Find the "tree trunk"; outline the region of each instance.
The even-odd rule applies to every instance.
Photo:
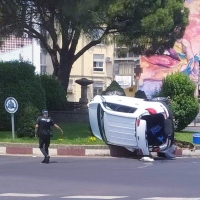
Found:
[[[65,90],[67,93],[67,91],[69,80],[70,75],[73,63],[71,60],[73,59],[68,59],[68,54],[66,53],[61,53],[60,56],[60,62],[58,74],[58,79],[61,83]]]
[[[58,77],[59,68],[59,64],[54,64],[53,62],[53,69],[54,67],[53,74],[54,76]]]
[[[51,58],[53,66],[54,72],[53,70],[53,75],[57,77],[58,77],[59,69],[60,64],[59,63],[57,56],[57,53],[55,51],[51,51],[49,54]]]

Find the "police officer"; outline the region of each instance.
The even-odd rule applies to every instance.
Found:
[[[60,130],[63,135],[63,130],[56,124],[53,121],[48,115],[48,111],[46,110],[42,110],[43,116],[38,117],[37,122],[36,120],[35,131],[35,136],[36,138],[39,137],[39,147],[41,151],[44,156],[44,161],[43,159],[42,163],[49,163],[50,156],[49,155],[49,149],[48,149],[50,144],[51,130],[51,126],[53,126]]]

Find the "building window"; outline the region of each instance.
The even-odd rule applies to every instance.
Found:
[[[46,65],[46,54],[42,53],[40,53],[40,64],[42,65]]]
[[[69,79],[69,81],[67,91],[69,93],[73,93],[73,79]]]
[[[103,71],[104,56],[104,54],[94,54],[93,57],[93,71]]]
[[[115,50],[115,58],[137,58],[140,56],[138,54],[134,54],[129,48],[125,47],[116,47]]]
[[[119,63],[119,74],[122,75],[134,75],[134,64],[132,63],[127,63],[129,62],[125,63]]]
[[[41,71],[41,75],[46,74],[46,65],[40,65]]]
[[[93,83],[93,97],[97,95],[101,95],[101,94],[103,90],[103,82],[101,81],[97,81]]]
[[[41,75],[46,74],[46,55],[44,53],[40,53],[40,68],[41,72],[40,70]]]

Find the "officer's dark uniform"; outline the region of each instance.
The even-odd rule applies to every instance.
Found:
[[[53,120],[49,117],[39,116],[36,122],[37,123],[39,127],[38,128],[39,144],[39,147],[41,151],[45,157],[46,158],[42,161],[45,162],[47,161],[45,159],[49,158],[49,150],[48,150],[50,143],[50,138],[51,126],[54,126],[54,124]]]

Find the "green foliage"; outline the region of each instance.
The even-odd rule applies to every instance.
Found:
[[[189,78],[186,74],[179,72],[172,74],[167,76],[163,81],[161,89],[161,94],[165,96],[170,96],[173,100],[173,97],[178,95],[180,94],[184,94],[187,96],[194,96],[194,92],[196,87],[195,85]]]
[[[175,129],[178,131],[180,131],[184,129],[189,124],[194,120],[198,113],[199,109],[199,104],[197,99],[191,96],[188,96],[184,94],[180,94],[176,96],[175,95],[172,101],[170,106],[172,110],[175,120]]]
[[[159,91],[159,96],[168,97],[170,97],[170,104],[175,120],[175,129],[178,131],[182,130],[189,124],[194,120],[198,113],[199,109],[198,99],[194,97],[195,88],[195,84],[190,80],[188,76],[183,73],[178,72],[167,76],[163,81],[160,92]]]
[[[14,97],[18,102],[19,106],[18,110],[15,114],[15,123],[17,126],[19,118],[19,117],[23,109],[27,103],[31,102],[34,106],[40,110],[42,110],[46,105],[44,89],[42,87],[40,80],[36,77],[34,72],[35,68],[34,66],[26,62],[12,61],[14,62],[1,62],[0,65],[0,81],[1,79],[0,88],[0,104],[3,105],[7,97]],[[9,113],[4,109],[0,112],[0,130],[11,130],[11,118]]]
[[[135,94],[135,98],[147,99],[147,97],[144,91],[138,90]]]
[[[106,90],[102,92],[102,95],[112,94],[112,92],[116,94],[118,94],[122,96],[126,96],[126,95],[124,91],[122,87],[121,89],[121,87],[116,81],[112,81],[110,85],[106,88]]]
[[[65,110],[66,101],[67,101],[66,97],[66,93],[64,89],[59,82],[54,76],[48,75],[42,75],[40,76],[42,84],[42,85],[45,90],[46,98],[46,108],[50,111],[61,111]]]
[[[165,49],[172,47],[177,38],[181,38],[184,34],[185,28],[188,24],[189,9],[184,7],[184,1],[180,0],[161,1],[159,0],[153,1],[155,0],[142,1],[122,0],[117,3],[116,2],[119,19],[125,19],[127,16],[129,19],[125,24],[126,28],[122,27],[123,32],[118,35],[117,38],[118,43],[124,45],[131,46],[134,53],[150,55],[155,53],[159,54],[163,53]],[[176,26],[180,26],[180,31],[176,34],[174,30]],[[115,13],[116,9],[113,12]]]
[[[17,61],[1,62],[0,63],[0,79],[3,84],[8,83],[18,84],[18,81],[21,80],[32,80],[34,79],[34,75],[35,67],[29,63],[27,62],[20,62],[16,60]]]
[[[27,103],[24,108],[21,112],[19,118],[18,124],[17,127],[17,135],[19,138],[24,137],[33,137],[35,133],[35,124],[36,120],[40,113],[38,109],[31,103]]]

